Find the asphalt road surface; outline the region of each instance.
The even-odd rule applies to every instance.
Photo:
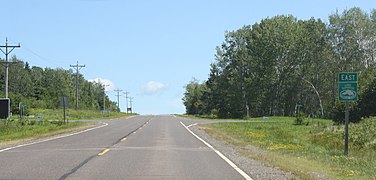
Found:
[[[102,126],[87,131],[32,144],[23,145],[0,150],[0,179],[101,179],[196,179],[228,179],[232,180],[241,179],[247,179],[247,175],[238,168],[216,150],[203,142],[188,130],[189,125],[195,124],[195,121],[171,116],[137,116],[129,118],[104,121]]]

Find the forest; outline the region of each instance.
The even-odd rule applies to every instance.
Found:
[[[11,103],[11,112],[18,115],[20,102],[25,108],[25,113],[29,109],[56,109],[62,107],[61,99],[64,95],[68,97],[68,108],[74,109],[76,104],[76,73],[71,70],[67,70],[59,68],[55,69],[47,68],[43,68],[35,66],[30,67],[29,63],[22,61],[15,56],[9,59],[9,76],[9,96]],[[84,78],[82,74],[78,74],[78,83],[79,89],[78,94],[79,98],[78,109],[87,110],[103,110],[103,104],[106,105],[106,110],[119,111],[115,102],[110,101],[108,96],[105,94],[105,90],[102,84],[95,82],[90,82]],[[5,97],[5,59],[0,59],[0,64],[3,65],[0,69],[0,97]]]
[[[344,119],[345,103],[338,101],[338,72],[357,72],[359,77],[358,83],[359,101],[350,103],[350,118],[352,122],[360,121],[362,117],[374,116],[376,112],[376,63],[375,59],[376,51],[376,11],[372,9],[369,13],[355,7],[341,12],[336,12],[328,16],[328,22],[313,17],[307,20],[300,20],[291,15],[281,15],[263,19],[259,22],[252,25],[246,25],[235,31],[226,32],[223,43],[216,48],[215,61],[211,64],[209,78],[202,82],[195,78],[185,86],[185,93],[183,99],[187,114],[194,114],[212,116],[220,118],[237,118],[267,116],[294,116],[298,110],[310,117],[328,118],[338,122]]]

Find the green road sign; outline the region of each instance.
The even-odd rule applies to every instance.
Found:
[[[343,102],[348,101],[357,101],[358,99],[358,73],[350,72],[342,72],[340,73],[339,74],[338,89],[338,93],[339,101]]]

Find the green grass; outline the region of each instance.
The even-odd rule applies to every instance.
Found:
[[[60,134],[77,130],[94,126],[94,123],[75,122],[65,123],[66,124],[56,122],[40,121],[35,120],[31,121],[25,121],[21,124],[19,121],[15,121],[11,120],[6,125],[5,120],[0,120],[0,146],[4,146],[15,143],[23,141],[35,139],[55,135]]]
[[[71,109],[67,109],[66,112],[66,116],[68,120],[90,120],[103,119],[107,119],[118,118],[133,115],[135,114],[128,114],[120,112],[108,112],[104,113],[99,111],[81,110],[76,111],[76,110]],[[42,120],[63,120],[63,110],[61,109],[31,109],[29,113],[30,115],[34,115],[35,117],[33,118],[38,118],[38,116],[42,116]]]
[[[175,114],[176,116],[184,118],[199,120],[215,120],[213,121],[218,120],[254,120],[252,119],[244,119],[246,118],[240,119],[241,118],[237,119],[220,119],[215,116],[205,115],[198,115],[182,114]]]
[[[191,119],[202,120],[217,120],[217,118],[208,116],[197,115],[183,114],[174,114],[179,117]]]
[[[376,179],[376,118],[366,120],[359,124],[352,124],[350,127],[350,144],[348,157],[343,156],[343,126],[332,126],[332,121],[320,119],[306,119],[303,125],[293,125],[295,118],[287,117],[270,117],[269,122],[222,123],[206,125],[201,127],[209,133],[223,139],[229,143],[239,146],[243,154],[262,161],[273,166],[277,166],[284,170],[292,173],[305,179],[316,179],[318,173],[327,177],[337,179]],[[262,120],[262,118],[254,118],[251,120]],[[254,150],[259,148],[261,151]],[[250,145],[255,148],[250,148]]]
[[[95,126],[95,123],[73,122],[66,123],[62,123],[63,117],[63,110],[61,109],[56,110],[48,109],[30,109],[29,114],[34,116],[33,118],[25,117],[20,121],[17,116],[13,116],[9,122],[5,123],[5,120],[0,120],[0,147],[5,146],[26,140],[30,140],[64,133],[74,131],[85,128]],[[97,111],[77,110],[79,111],[68,109],[66,113],[68,120],[85,120],[106,119],[110,119],[124,117],[133,115],[135,114],[129,114],[118,112],[114,112],[104,113]]]

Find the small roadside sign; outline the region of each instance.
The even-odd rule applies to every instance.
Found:
[[[1,98],[0,101],[0,119],[7,119],[10,115],[10,99],[8,98]]]
[[[64,108],[64,107],[67,108],[68,108],[68,97],[66,96],[62,96],[60,102],[60,106]]]
[[[340,102],[353,101],[357,101],[358,99],[358,73],[354,72],[341,72],[339,73],[338,88],[338,97]]]
[[[197,100],[194,104],[194,105],[197,109],[200,105],[200,104]]]

